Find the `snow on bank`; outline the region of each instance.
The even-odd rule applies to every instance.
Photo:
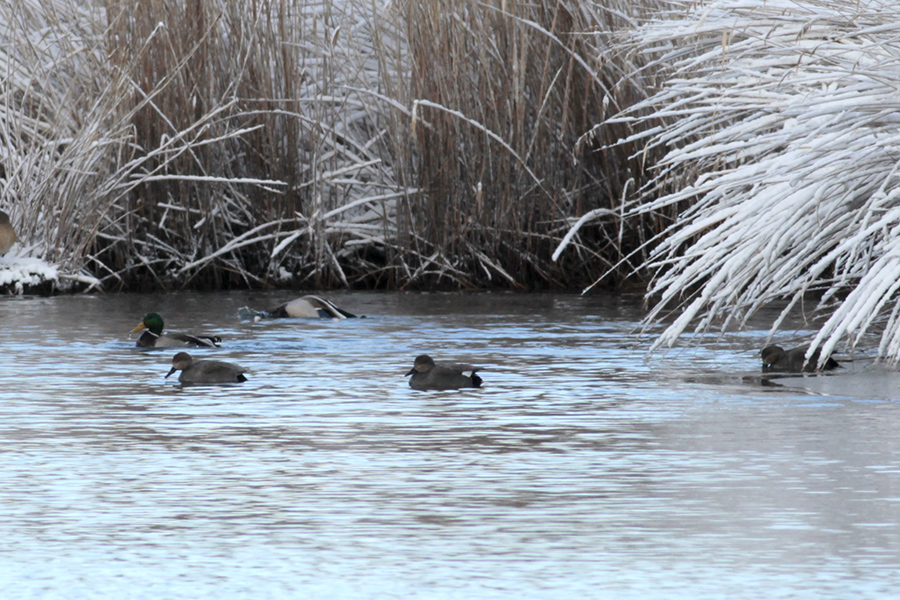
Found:
[[[0,294],[19,294],[28,293],[38,288],[55,287],[59,284],[59,273],[57,267],[37,258],[20,256],[13,254],[8,254],[0,258]]]
[[[88,275],[80,274],[61,273],[58,267],[38,258],[10,253],[0,258],[0,294],[25,294],[38,293],[45,294],[61,290],[68,291],[80,284],[86,286],[87,291],[100,287],[100,281]]]

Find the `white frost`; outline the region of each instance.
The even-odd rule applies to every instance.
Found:
[[[900,44],[896,35],[900,3],[892,1],[802,0],[755,2],[736,0],[672,1],[672,11],[635,31],[635,48],[652,55],[665,80],[656,95],[613,120],[647,124],[649,133],[632,136],[667,152],[654,171],[659,198],[632,210],[632,216],[678,205],[688,206],[652,249],[646,268],[655,274],[649,296],[658,300],[648,316],[648,323],[687,306],[657,339],[656,346],[672,346],[685,331],[740,325],[759,308],[777,299],[787,299],[790,307],[800,304],[811,290],[822,294],[817,308],[826,318],[812,343],[829,353],[841,341],[852,347],[866,331],[881,335],[879,354],[895,364],[900,360]],[[662,117],[670,124],[663,129],[651,129]]]
[[[49,281],[58,284],[59,276],[58,268],[38,258],[26,257],[20,257],[14,253],[15,247],[12,252],[0,258],[0,290],[7,290],[19,294],[23,293],[27,288],[37,286]]]

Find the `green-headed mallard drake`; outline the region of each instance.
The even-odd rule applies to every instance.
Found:
[[[483,380],[475,373],[479,368],[466,364],[436,364],[429,355],[420,355],[415,358],[413,367],[405,376],[411,376],[409,383],[410,387],[417,390],[451,390],[463,388],[479,388]],[[463,374],[465,372],[472,372],[469,376]]]
[[[805,356],[809,348],[804,346],[785,351],[781,346],[772,345],[763,349],[760,354],[762,359],[762,372],[789,372],[796,373],[817,371],[817,367],[821,354],[817,349],[806,363]],[[826,370],[831,370],[840,366],[833,358],[828,357],[821,369]]]
[[[130,333],[143,332],[136,342],[137,347],[149,348],[154,347],[158,348],[171,347],[218,347],[222,340],[219,336],[197,336],[176,332],[169,332],[163,333],[164,323],[160,315],[156,313],[148,313],[137,326]]]
[[[6,254],[16,242],[17,238],[15,231],[12,225],[8,214],[4,211],[0,211],[0,255]]]
[[[236,364],[215,360],[204,360],[194,361],[191,355],[185,352],[179,352],[173,358],[172,367],[165,378],[180,370],[179,381],[183,384],[204,384],[237,383],[248,381],[244,375],[245,369]]]

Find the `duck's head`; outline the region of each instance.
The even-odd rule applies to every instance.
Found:
[[[190,368],[192,366],[193,360],[191,355],[185,352],[178,352],[173,358],[172,363],[172,367],[165,377],[167,378],[178,370],[182,370]]]
[[[772,345],[765,348],[761,351],[760,355],[764,366],[767,367],[771,366],[777,362],[784,354],[784,350],[779,346]]]
[[[420,373],[425,373],[431,370],[435,365],[435,363],[431,357],[423,354],[416,357],[414,361],[414,367],[405,375],[409,376],[417,372]]]
[[[164,326],[162,317],[156,313],[148,313],[136,327],[130,333],[136,333],[145,329],[158,336],[161,335]]]

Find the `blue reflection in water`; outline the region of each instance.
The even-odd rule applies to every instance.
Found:
[[[648,338],[637,337],[638,304],[621,298],[539,294],[331,294],[339,305],[369,318],[344,321],[239,321],[238,307],[267,308],[291,297],[282,293],[230,293],[0,299],[5,340],[0,378],[0,517],[4,533],[0,579],[3,598],[774,598],[889,598],[900,581],[900,448],[894,426],[900,415],[889,384],[867,395],[866,378],[892,378],[851,365],[833,378],[786,378],[776,386],[760,386],[757,355],[767,325],[645,360]],[[192,354],[237,362],[249,369],[247,384],[184,388],[164,378],[175,350],[137,351],[126,333],[150,310],[161,312],[170,328],[219,333],[224,347]],[[480,364],[486,385],[480,390],[425,393],[410,390],[403,375],[423,351],[440,360]]]

